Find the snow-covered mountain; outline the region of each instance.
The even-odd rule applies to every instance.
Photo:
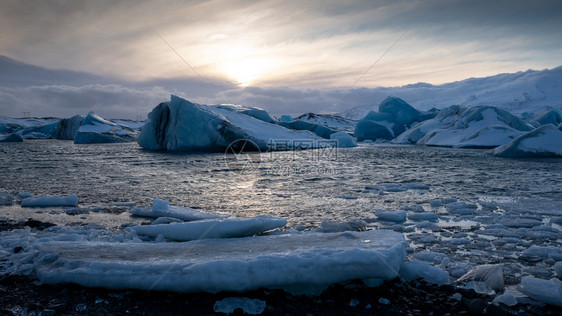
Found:
[[[434,85],[423,83],[407,85],[401,87],[379,88],[372,89],[373,97],[372,102],[368,105],[357,106],[339,113],[342,117],[356,120],[364,118],[371,111],[376,111],[381,101],[390,96],[400,97],[419,110],[428,110],[432,108],[443,108],[451,105],[474,106],[483,105],[499,107],[515,114],[521,114],[525,112],[538,113],[550,107],[562,107],[562,65],[556,68],[538,71],[530,70],[522,72],[503,74],[481,78],[473,78],[440,85]]]

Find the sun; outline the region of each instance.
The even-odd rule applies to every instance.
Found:
[[[239,59],[230,61],[223,64],[223,72],[229,77],[235,80],[240,86],[245,87],[250,85],[264,74],[267,67],[267,63],[262,59],[258,58],[245,57]]]

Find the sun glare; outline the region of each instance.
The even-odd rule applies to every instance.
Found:
[[[237,82],[237,84],[243,87],[249,86],[259,80],[266,73],[267,69],[271,67],[271,62],[266,61],[266,58],[259,56],[259,50],[256,50],[249,45],[247,46],[230,47],[224,55],[225,59],[220,66],[221,71],[229,77]]]
[[[267,65],[263,60],[247,58],[228,62],[223,65],[223,71],[231,78],[235,80],[241,86],[245,87],[250,85],[262,75]]]

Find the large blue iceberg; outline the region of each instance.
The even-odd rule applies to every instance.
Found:
[[[379,106],[379,112],[370,111],[366,117],[359,121],[355,129],[355,135],[358,140],[390,140],[405,131],[416,122],[420,122],[434,117],[437,112],[421,112],[417,110],[403,100],[395,97],[387,97]]]
[[[279,142],[290,144],[299,141],[314,141],[323,139],[309,131],[290,130],[274,123],[270,123],[232,108],[223,106],[206,106],[193,103],[176,96],[172,95],[171,101],[162,103],[155,107],[148,115],[148,120],[143,127],[138,139],[139,145],[145,149],[154,150],[195,152],[212,152],[223,151],[238,140],[245,140],[246,149],[261,150],[267,150],[272,149],[272,143]],[[260,113],[260,119],[264,117]]]

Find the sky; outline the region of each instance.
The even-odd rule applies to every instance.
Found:
[[[28,82],[22,77],[18,84],[0,82],[0,110],[10,114],[27,110],[42,116],[49,110],[55,115],[72,115],[89,107],[107,115],[146,115],[147,111],[173,93],[204,103],[240,103],[246,101],[278,113],[317,111],[331,107],[350,88],[392,87],[422,82],[438,84],[469,78],[535,69],[553,68],[561,65],[562,39],[558,33],[562,28],[562,1],[534,0],[486,1],[474,0],[378,1],[356,0],[343,1],[241,0],[192,1],[168,0],[151,1],[133,0],[116,1],[50,0],[38,1],[18,0],[3,0],[0,6],[0,55],[27,64],[53,70],[65,69],[77,72],[73,77],[61,72],[50,73],[54,83],[36,81],[31,75]],[[324,96],[303,106],[282,107],[284,98],[294,99],[312,92]],[[273,104],[255,104],[262,93],[278,101]],[[340,110],[357,104],[344,100],[333,109]],[[21,77],[16,68],[12,67],[15,75]],[[81,107],[75,104],[83,96]],[[354,102],[370,102],[366,99]]]

